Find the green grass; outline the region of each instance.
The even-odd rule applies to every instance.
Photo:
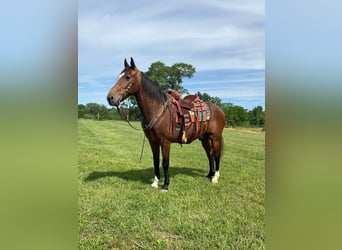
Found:
[[[149,187],[154,177],[151,151],[146,139],[143,157],[140,163],[139,160],[144,132],[133,130],[125,122],[79,120],[78,137],[79,171],[79,226],[80,232],[79,249],[265,249],[265,211],[264,207],[265,191],[265,150],[264,133],[250,133],[244,131],[224,129],[225,144],[224,153],[221,163],[219,184],[212,185],[205,177],[209,170],[206,156],[198,140],[189,145],[172,144],[170,162],[170,184],[168,194]]]

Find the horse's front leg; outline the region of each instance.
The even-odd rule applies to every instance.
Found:
[[[162,188],[162,191],[168,191],[168,187],[170,182],[169,178],[169,174],[168,170],[169,168],[169,164],[170,146],[170,142],[164,142],[164,145],[162,145],[162,158],[163,156],[162,162],[164,174],[164,184]]]
[[[160,178],[159,161],[160,163],[160,148],[159,144],[155,143],[149,140],[153,155],[154,173],[155,174],[153,183],[151,185],[152,188],[158,188],[158,185]]]

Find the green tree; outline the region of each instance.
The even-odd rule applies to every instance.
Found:
[[[226,124],[231,126],[231,124],[229,124],[230,115],[231,111],[231,109],[233,106],[233,104],[231,103],[223,103],[221,106],[221,107],[225,114],[227,120],[226,122],[228,123]]]
[[[84,115],[87,113],[85,105],[81,104],[78,104],[78,118],[84,118]]]
[[[102,120],[108,119],[108,109],[103,105],[104,104],[100,105],[96,103],[87,103],[85,106],[85,108],[87,116],[86,118],[89,118],[89,115],[91,115],[93,119]]]
[[[99,112],[99,107],[100,105],[96,103],[88,103],[85,105],[86,111],[86,113],[92,116],[93,118],[94,120],[95,118],[95,117]]]
[[[121,120],[121,117],[116,108],[112,108],[108,111],[107,118],[107,119],[112,120]]]
[[[105,105],[101,105],[96,103],[87,103],[86,105],[80,104],[78,104],[78,118],[88,119],[105,120],[120,120],[122,119],[120,115],[117,111],[116,108],[112,108],[108,109]]]
[[[107,120],[108,118],[108,114],[109,110],[107,109],[105,105],[100,105],[99,110],[99,111],[96,118],[99,120]]]
[[[166,66],[161,60],[156,62],[152,63],[147,72],[145,72],[146,76],[150,78],[153,82],[159,86],[161,90],[165,91],[171,88],[177,90],[181,95],[189,92],[181,85],[184,77],[191,78],[195,74],[196,70],[192,65],[183,63],[176,63],[171,66]]]
[[[252,108],[254,109],[249,112],[249,123],[252,127],[253,126],[263,127],[265,123],[265,112],[264,112],[262,107],[260,106],[256,106],[258,107]]]
[[[236,126],[247,126],[248,124],[248,113],[246,109],[242,107],[237,105],[233,105],[232,103],[223,103],[221,107],[225,113],[227,121],[227,125],[235,127]]]
[[[203,92],[205,93],[197,92],[196,95],[197,95],[204,101],[208,101],[215,104],[220,107],[222,106],[221,99],[218,97],[213,97],[209,95],[210,94]]]

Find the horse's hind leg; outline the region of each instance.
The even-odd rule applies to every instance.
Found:
[[[163,145],[162,146],[162,158],[163,156],[162,162],[164,174],[164,184],[162,188],[162,191],[166,192],[168,191],[168,187],[170,182],[169,177],[169,170],[168,172],[169,167],[169,163],[170,147],[170,142],[165,141]]]
[[[201,140],[202,145],[206,152],[209,162],[209,172],[207,176],[206,177],[210,178],[215,175],[214,168],[214,161],[213,150],[211,140],[209,136],[210,135],[205,134]]]
[[[219,176],[220,176],[219,172],[220,164],[220,159],[223,147],[223,137],[218,137],[220,138],[214,138],[213,141],[214,154],[216,169],[215,173],[212,179],[211,178],[211,182],[215,184],[218,183]]]

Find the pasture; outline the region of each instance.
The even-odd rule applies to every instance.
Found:
[[[146,139],[142,160],[139,162],[144,132],[134,130],[124,121],[96,121],[79,119],[78,124],[78,139],[79,197],[78,201],[79,213],[79,249],[265,249],[265,210],[264,206],[265,192],[265,136],[263,132],[228,129],[224,130],[225,147],[221,163],[219,184],[212,185],[205,176],[209,170],[207,158],[199,140],[187,145],[172,144],[170,158],[170,184],[168,193],[150,187],[154,177],[152,152]],[[134,123],[135,127],[140,128],[140,123]]]

